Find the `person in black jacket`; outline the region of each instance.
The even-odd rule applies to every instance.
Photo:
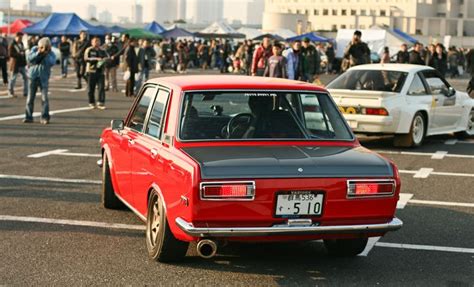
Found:
[[[354,33],[352,40],[346,48],[344,52],[344,56],[349,62],[350,67],[363,64],[370,64],[370,56],[371,52],[367,44],[361,40],[362,34],[358,29]]]
[[[402,44],[401,47],[400,51],[398,51],[396,58],[396,62],[398,63],[402,63],[406,64],[409,63],[409,59],[410,55],[409,56],[408,48],[407,44]]]
[[[117,68],[120,63],[120,57],[112,57],[119,53],[119,48],[116,42],[116,38],[112,36],[107,35],[105,39],[106,42],[103,48],[111,58],[106,64],[105,71],[106,71],[105,80],[105,89],[107,92],[112,85],[112,92],[118,92],[117,79]]]
[[[74,42],[74,55],[75,65],[77,80],[77,84],[76,89],[81,89],[82,87],[81,79],[86,77],[85,76],[86,63],[84,60],[84,55],[85,51],[90,45],[90,44],[87,38],[87,32],[85,31],[81,31],[79,36],[80,38]]]
[[[410,64],[423,65],[425,65],[425,61],[423,59],[421,55],[422,45],[421,43],[416,43],[413,48],[413,50],[410,54],[409,61]]]
[[[448,65],[447,54],[443,45],[439,43],[438,43],[435,48],[435,52],[433,56],[433,68],[435,68],[443,77],[444,78],[448,69]]]
[[[135,47],[137,43],[136,39],[132,38],[129,42],[124,52],[124,61],[126,72],[129,72],[130,74],[129,78],[127,79],[125,92],[127,97],[134,97],[135,78],[135,74],[139,72],[139,60],[137,55],[135,51]]]
[[[63,78],[67,78],[69,59],[71,51],[71,45],[69,41],[65,35],[64,34],[61,38],[61,42],[60,42],[58,47],[60,51],[60,59],[61,73]]]
[[[104,77],[104,70],[105,64],[109,57],[105,50],[101,48],[100,43],[100,38],[94,37],[91,42],[92,44],[84,53],[84,60],[87,65],[86,69],[88,77],[88,90],[89,106],[93,108],[97,108],[103,110],[105,109],[105,100]],[[95,91],[97,85],[98,91],[98,102],[96,107],[95,95]]]

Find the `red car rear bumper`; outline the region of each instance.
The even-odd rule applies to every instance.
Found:
[[[404,223],[397,218],[394,218],[390,221],[386,223],[370,224],[344,225],[323,226],[313,225],[274,225],[270,227],[196,227],[191,223],[179,217],[175,221],[176,225],[186,234],[195,237],[245,237],[264,236],[301,235],[313,235],[336,234],[353,234],[376,233],[383,233],[400,229]]]

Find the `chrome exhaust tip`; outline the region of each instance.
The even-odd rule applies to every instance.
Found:
[[[203,239],[198,242],[197,247],[197,252],[200,257],[207,259],[209,259],[215,256],[217,251],[217,245],[215,241],[208,239]]]

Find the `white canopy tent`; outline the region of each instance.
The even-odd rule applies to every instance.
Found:
[[[389,47],[390,55],[395,55],[399,50],[402,43],[410,44],[409,42],[403,40],[388,29],[380,28],[374,28],[372,29],[359,30],[362,32],[362,41],[367,43],[371,51],[381,55],[385,46]],[[337,45],[336,58],[342,58],[343,56],[344,50],[349,43],[352,39],[355,29],[340,29],[337,33],[336,41]]]
[[[243,34],[244,34],[246,39],[252,39],[257,37],[263,35],[263,32],[259,29],[244,27],[243,27],[239,29],[238,28],[237,32]]]

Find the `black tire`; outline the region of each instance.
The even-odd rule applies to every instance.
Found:
[[[399,134],[395,135],[394,142],[394,146],[399,147],[416,147],[421,146],[425,138],[427,129],[427,121],[425,117],[421,112],[417,112],[414,116],[411,124],[409,134]]]
[[[106,154],[104,153],[103,157],[102,176],[103,180],[102,181],[102,204],[105,208],[110,209],[124,209],[125,206],[116,195],[113,186],[111,179],[110,170]]]
[[[186,254],[189,246],[188,242],[181,241],[175,238],[169,227],[165,209],[159,194],[154,189],[150,194],[148,203],[148,207],[146,229],[146,244],[149,256],[153,259],[160,262],[176,262],[182,260]]]
[[[329,254],[333,256],[344,257],[352,257],[357,255],[361,253],[365,248],[368,242],[368,238],[359,238],[355,239],[336,239],[324,240],[324,244],[326,249]]]

